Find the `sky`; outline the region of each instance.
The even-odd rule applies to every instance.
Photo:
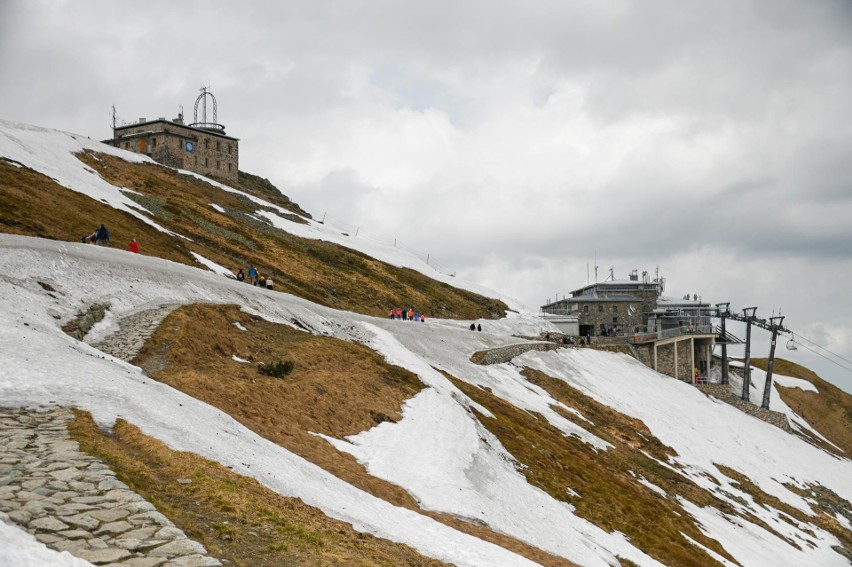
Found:
[[[200,86],[209,86],[218,101],[218,119],[240,142],[240,169],[265,177],[312,214],[363,238],[392,242],[420,253],[442,270],[501,291],[534,308],[583,285],[612,271],[620,279],[635,269],[666,277],[668,296],[696,293],[709,302],[730,301],[735,309],[758,305],[758,316],[784,313],[788,327],[845,358],[846,371],[800,348],[797,359],[852,392],[852,307],[846,282],[852,281],[852,104],[852,4],[845,1],[658,1],[642,2],[342,2],[147,2],[144,11],[121,2],[3,1],[0,6],[0,117],[105,139],[110,137],[111,105],[121,121],[176,116],[181,105],[190,121]]]

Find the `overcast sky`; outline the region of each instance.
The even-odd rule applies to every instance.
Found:
[[[602,280],[612,266],[618,279],[636,269],[666,276],[668,296],[697,293],[710,302],[731,301],[735,308],[756,305],[764,318],[781,309],[791,328],[852,360],[852,1],[841,1],[478,1],[126,2],[0,1],[0,117],[108,139],[112,103],[122,120],[176,116],[181,104],[189,121],[200,86],[209,85],[218,102],[218,120],[240,141],[240,169],[266,177],[314,215],[371,237],[421,251],[441,268],[520,299],[533,308],[594,280],[595,258]],[[797,357],[852,392],[852,374],[822,360]]]

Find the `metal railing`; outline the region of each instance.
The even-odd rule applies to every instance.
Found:
[[[633,343],[639,343],[675,337],[683,335],[706,334],[713,334],[713,329],[712,325],[691,325],[689,326],[682,326],[651,332],[639,332],[633,334]]]

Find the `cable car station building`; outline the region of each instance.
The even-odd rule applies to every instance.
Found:
[[[640,281],[638,272],[634,269],[627,280],[610,279],[585,286],[571,292],[569,296],[540,307],[544,319],[549,321],[576,319],[576,335],[598,344],[628,344],[640,361],[659,372],[683,380],[694,381],[697,368],[700,380],[708,374],[713,363],[713,347],[717,337],[711,322],[711,307],[696,296],[692,298],[674,299],[662,296],[666,279],[658,277],[651,280],[644,271]]]
[[[205,86],[195,103],[194,122],[188,125],[184,123],[182,111],[174,120],[167,120],[164,116],[153,121],[142,118],[131,124],[124,124],[113,128],[113,139],[104,141],[109,145],[130,151],[147,155],[152,159],[164,165],[187,170],[210,177],[219,177],[237,181],[239,166],[239,139],[226,135],[224,126],[217,122],[216,99]],[[207,97],[212,100],[212,122],[207,121]],[[199,104],[202,110],[201,121],[198,116]]]

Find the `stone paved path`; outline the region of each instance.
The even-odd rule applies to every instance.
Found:
[[[167,518],[116,478],[114,473],[100,460],[81,452],[77,443],[69,438],[66,424],[74,418],[70,410],[59,408],[44,411],[0,408],[0,521],[20,525],[50,548],[71,553],[96,565],[135,567],[179,567],[220,566],[221,561],[208,556],[203,545],[191,540]]]
[[[145,342],[154,332],[165,317],[180,305],[165,305],[157,308],[139,312],[120,320],[120,329],[95,346],[100,350],[125,361],[131,361],[141,349]]]

